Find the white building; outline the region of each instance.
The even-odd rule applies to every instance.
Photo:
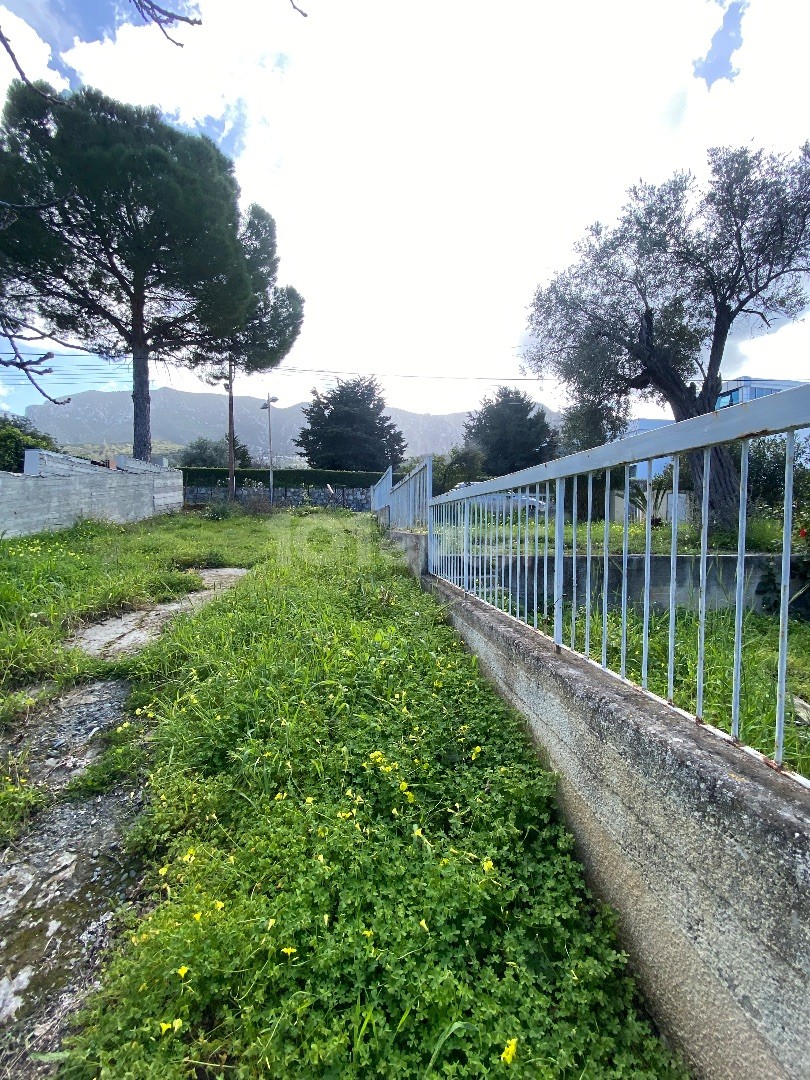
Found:
[[[805,384],[804,381],[768,379],[757,379],[745,376],[734,379],[722,381],[722,390],[716,401],[715,408],[718,409],[751,401],[779,392],[795,388]]]

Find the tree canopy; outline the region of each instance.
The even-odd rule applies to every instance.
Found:
[[[490,476],[504,475],[548,460],[555,455],[556,439],[543,410],[524,392],[500,385],[493,398],[485,397],[479,410],[471,414],[469,421],[464,426],[465,444],[482,451],[484,472]]]
[[[58,106],[29,86],[17,82],[11,87],[0,134],[0,195],[23,192],[25,202],[42,207],[35,213],[23,213],[0,233],[0,259],[5,317],[16,336],[44,334],[111,358],[133,356],[134,456],[148,459],[151,445],[149,406],[149,359],[156,356],[190,364],[201,363],[215,344],[240,330],[248,317],[253,292],[239,237],[238,190],[231,163],[207,138],[183,134],[164,122],[156,109],[123,105],[90,88],[71,95],[69,108]]]
[[[59,445],[48,435],[37,430],[27,418],[0,412],[0,471],[19,473],[23,471],[25,449],[38,449],[59,451]]]
[[[593,225],[576,249],[577,261],[534,294],[529,323],[534,340],[526,358],[530,368],[566,382],[574,401],[609,402],[616,406],[632,392],[668,403],[677,421],[712,412],[721,387],[721,364],[731,328],[738,318],[758,327],[770,327],[775,320],[795,318],[809,303],[804,277],[810,268],[810,144],[805,144],[794,158],[743,148],[717,148],[708,152],[709,180],[702,189],[690,173],[678,173],[660,185],[640,184],[631,188],[616,226]],[[727,457],[719,459],[712,499],[714,510],[727,512],[737,493]]]
[[[177,467],[220,468],[228,468],[230,443],[227,436],[217,440],[202,437],[193,441],[181,450],[172,455],[173,462]],[[238,437],[234,436],[233,445],[235,459],[237,468],[250,468],[253,464],[247,447],[239,441]]]
[[[295,444],[301,448],[308,463],[314,468],[360,471],[384,471],[389,465],[396,466],[404,460],[405,442],[402,434],[384,413],[385,405],[380,386],[373,377],[361,376],[351,380],[339,380],[335,388],[323,394],[313,391],[313,402],[303,409],[307,422]]]

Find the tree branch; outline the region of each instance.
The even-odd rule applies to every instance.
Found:
[[[49,351],[36,358],[27,359],[22,356],[11,333],[11,328],[4,318],[0,317],[0,332],[6,338],[13,352],[15,359],[11,360],[0,358],[0,366],[21,371],[28,379],[40,395],[52,403],[57,405],[70,403],[70,398],[58,399],[51,397],[39,384],[34,377],[52,374],[54,369],[41,367],[42,364],[54,358],[54,353]]]

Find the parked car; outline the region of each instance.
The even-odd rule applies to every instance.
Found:
[[[545,514],[546,506],[545,498],[536,496],[524,490],[518,491],[508,491],[500,493],[488,493],[482,496],[478,496],[474,499],[478,505],[482,504],[489,510],[493,512],[504,510],[528,510],[530,514],[539,515]],[[453,486],[452,491],[462,491],[473,486],[469,481]],[[549,513],[553,508],[553,503],[549,502]]]

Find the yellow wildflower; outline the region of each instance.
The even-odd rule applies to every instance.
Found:
[[[183,979],[189,970],[187,966],[183,965],[177,969],[177,974]]]
[[[213,902],[216,909],[221,911],[224,907],[224,903],[220,900],[217,900]]]
[[[419,925],[425,932],[429,932],[429,929],[427,924],[424,918],[420,920]]]
[[[501,1060],[507,1064],[511,1064],[515,1055],[518,1041],[516,1037],[508,1041],[501,1055]]]
[[[470,756],[473,761],[482,753],[482,748],[479,744],[478,746],[474,747],[472,752]]]
[[[175,1031],[179,1030],[182,1025],[182,1019],[177,1018],[172,1021],[172,1027]]]
[[[289,957],[293,956],[298,950],[294,947],[287,946],[289,947],[282,948],[281,951],[284,954]]]
[[[267,926],[268,931],[274,927],[276,923],[276,919],[271,917],[268,921]]]
[[[159,868],[158,872],[160,876],[165,876],[167,873],[169,868],[168,865],[164,865],[163,867]]]
[[[374,933],[373,929],[367,929],[362,931],[362,934],[368,938],[371,938],[374,934]]]
[[[494,862],[488,858],[483,861],[482,866],[485,873],[488,873],[494,869]]]
[[[172,1024],[167,1022],[161,1022],[160,1025],[161,1030],[161,1034],[164,1034],[172,1028]]]
[[[200,921],[202,916],[202,911],[197,911],[199,912],[194,913],[192,917],[196,921]]]

